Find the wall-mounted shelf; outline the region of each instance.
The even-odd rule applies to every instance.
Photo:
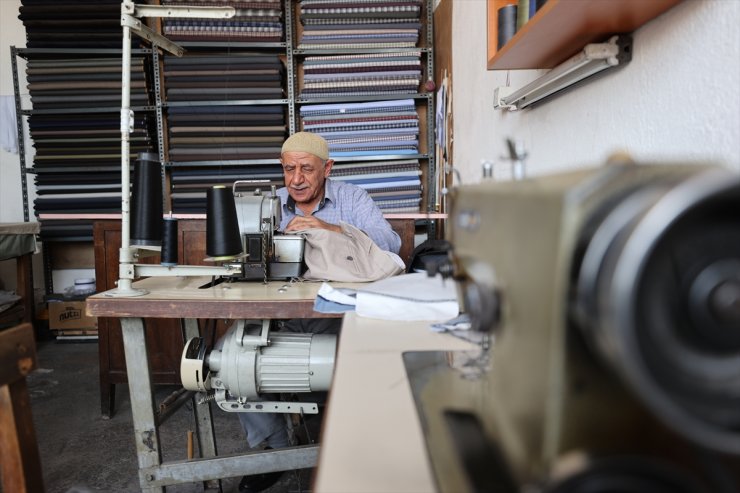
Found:
[[[603,41],[613,34],[629,33],[681,2],[681,0],[548,0],[540,9],[515,35],[510,41],[499,50],[496,49],[497,38],[496,13],[499,8],[512,2],[505,0],[489,0],[488,57],[487,69],[492,70],[523,69],[540,69],[553,68],[578,52],[587,44]]]

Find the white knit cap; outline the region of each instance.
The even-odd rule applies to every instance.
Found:
[[[319,135],[307,132],[298,132],[288,138],[284,143],[281,150],[281,155],[286,152],[304,152],[312,154],[325,161],[329,159],[329,150],[327,141]]]

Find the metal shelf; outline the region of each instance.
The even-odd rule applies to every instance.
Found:
[[[182,41],[177,43],[187,50],[222,50],[238,55],[249,50],[277,53],[285,61],[286,69],[285,98],[276,99],[207,101],[165,101],[165,88],[161,67],[162,57],[157,50],[149,48],[134,48],[131,55],[147,57],[152,63],[147,65],[151,80],[150,95],[155,103],[131,108],[136,112],[154,112],[156,119],[159,157],[162,164],[166,201],[170,200],[168,170],[179,168],[212,167],[225,167],[279,165],[279,159],[258,159],[215,161],[211,160],[186,162],[168,160],[167,124],[164,109],[169,108],[184,108],[198,106],[254,106],[281,105],[286,109],[288,135],[298,130],[298,107],[309,104],[414,99],[419,113],[425,113],[426,126],[419,139],[426,142],[427,153],[368,156],[336,157],[335,161],[340,163],[408,159],[420,159],[426,162],[425,199],[420,208],[426,212],[432,212],[436,202],[434,149],[435,100],[434,93],[401,93],[355,96],[320,97],[300,97],[298,93],[298,65],[304,57],[314,55],[346,55],[376,53],[421,52],[427,78],[433,74],[433,0],[425,0],[421,20],[424,27],[420,41],[421,47],[393,48],[353,48],[333,50],[323,49],[297,48],[297,16],[295,12],[296,0],[283,0],[284,12],[284,42],[212,42]],[[119,48],[11,48],[18,132],[22,138],[24,131],[23,118],[32,115],[49,115],[119,113],[121,107],[78,108],[22,109],[18,77],[17,56],[25,59],[38,58],[91,57],[121,57],[123,50]],[[19,145],[21,180],[23,199],[24,220],[29,221],[29,208],[27,175],[49,173],[114,172],[120,170],[120,166],[84,166],[39,168],[27,167],[24,144],[25,139],[19,138]],[[89,241],[88,237],[46,239],[51,242],[72,241]],[[50,288],[50,260],[45,248],[45,269],[48,269],[47,292]],[[427,221],[428,235],[435,235],[435,221]]]
[[[387,53],[418,52],[429,54],[433,52],[432,48],[420,47],[404,47],[402,48],[346,48],[333,50],[331,49],[322,49],[300,48],[293,49],[293,55],[298,56],[329,55],[362,54]]]
[[[19,113],[25,116],[51,114],[86,114],[109,113],[113,113],[120,114],[121,109],[119,105],[118,107],[85,108],[72,108],[38,109],[22,109]],[[146,106],[131,107],[132,111],[153,111],[157,108],[151,104]]]
[[[183,107],[206,106],[232,106],[239,105],[243,106],[252,105],[285,105],[290,104],[290,99],[263,99],[261,100],[222,100],[214,101],[210,100],[206,101],[186,101],[164,102],[162,103],[162,107]]]
[[[56,56],[63,55],[116,55],[120,57],[122,53],[122,49],[112,48],[101,48],[97,49],[93,48],[19,48],[11,47],[11,51],[14,51],[15,55],[19,56],[25,59],[35,56],[42,55],[52,55]],[[132,55],[150,55],[153,50],[146,48],[142,49],[132,49]]]
[[[205,41],[201,42],[195,41],[180,41],[176,43],[184,48],[219,49],[226,48],[230,50],[239,49],[266,49],[285,50],[287,44],[284,42],[209,42]]]
[[[331,97],[309,98],[298,98],[294,101],[296,105],[322,103],[337,103],[342,102],[365,101],[396,100],[409,99],[423,99],[428,100],[432,98],[432,94],[428,93],[411,93],[407,94],[397,93],[391,94],[374,95],[356,96],[341,96]]]
[[[230,160],[185,161],[174,161],[164,163],[164,166],[170,168],[204,167],[223,167],[246,166],[255,166],[269,164],[280,165],[279,159],[275,158],[276,159]]]

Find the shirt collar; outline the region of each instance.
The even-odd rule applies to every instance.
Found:
[[[324,195],[320,201],[318,205],[316,211],[321,210],[325,206],[327,201],[332,204],[336,204],[336,196],[333,183],[328,177],[325,181]],[[286,202],[286,206],[289,211],[295,214],[296,212],[296,202],[289,193]]]

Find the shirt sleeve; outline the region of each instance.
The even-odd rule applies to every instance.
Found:
[[[352,193],[353,213],[352,217],[349,222],[366,233],[381,249],[398,254],[400,250],[401,240],[399,236],[392,228],[372,199],[366,191],[359,187],[353,187]]]

